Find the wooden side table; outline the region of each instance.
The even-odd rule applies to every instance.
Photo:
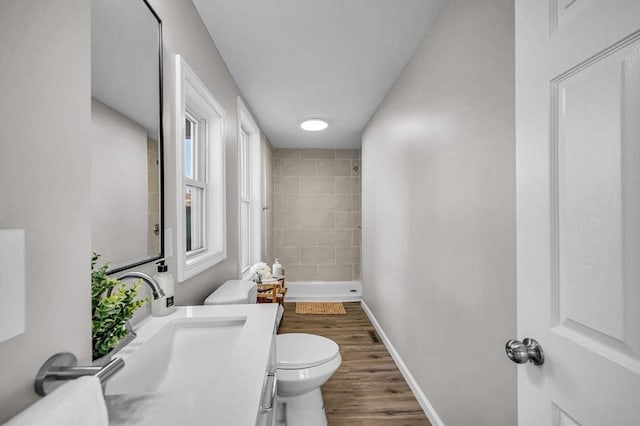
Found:
[[[260,283],[257,284],[258,291],[257,298],[257,303],[278,303],[284,307],[285,296],[287,292],[287,289],[285,285],[285,277],[280,277],[280,278]]]

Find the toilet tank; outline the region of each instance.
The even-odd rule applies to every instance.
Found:
[[[229,280],[223,284],[204,300],[204,305],[218,305],[241,304],[255,304],[257,296],[257,286],[255,282],[242,280]]]

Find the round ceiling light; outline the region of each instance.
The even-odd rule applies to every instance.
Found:
[[[314,119],[316,118],[312,119],[308,119],[304,121],[300,124],[300,126],[303,130],[310,131],[321,131],[327,128],[329,124],[325,121],[320,119]]]

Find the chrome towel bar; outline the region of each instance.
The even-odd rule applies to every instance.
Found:
[[[78,366],[77,358],[74,354],[67,352],[60,352],[50,357],[42,366],[37,373],[34,385],[35,392],[43,397],[62,384],[63,381],[75,379],[82,376],[94,376],[98,377],[103,385],[114,375],[124,367],[125,363],[121,358],[116,358],[102,366]]]

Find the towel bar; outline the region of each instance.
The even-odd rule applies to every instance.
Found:
[[[114,375],[124,367],[125,363],[121,358],[115,358],[103,366],[78,366],[77,358],[74,354],[67,352],[60,352],[50,357],[42,366],[37,373],[34,388],[37,394],[44,396],[48,394],[63,383],[62,381],[75,379],[82,376],[94,376],[98,377],[103,385]]]

